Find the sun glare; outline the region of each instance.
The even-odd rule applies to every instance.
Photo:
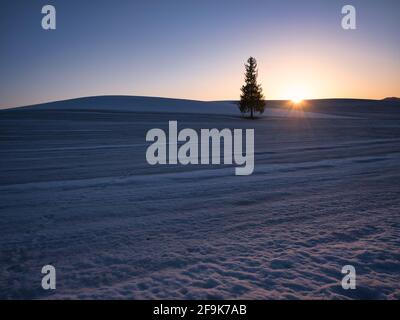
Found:
[[[292,98],[291,101],[293,104],[299,104],[304,100],[302,98],[296,97],[297,98]]]
[[[294,87],[287,91],[288,92],[287,96],[292,105],[297,107],[301,105],[309,94],[308,90],[302,87]]]

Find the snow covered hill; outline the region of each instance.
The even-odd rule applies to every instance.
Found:
[[[16,108],[19,110],[76,110],[83,111],[124,112],[175,113],[206,114],[210,114],[239,116],[241,115],[238,109],[236,102],[230,101],[216,101],[208,102],[191,100],[134,96],[98,96],[96,97],[87,97],[53,102],[24,107]],[[341,116],[310,112],[288,108],[269,108],[267,103],[267,107],[262,117],[278,117],[323,118],[339,118]],[[283,100],[280,104],[284,105]]]

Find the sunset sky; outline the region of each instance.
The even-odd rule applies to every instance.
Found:
[[[396,0],[328,0],[304,0],[225,1],[211,0],[194,1],[156,0],[151,1],[59,0],[34,1],[2,0],[0,14],[0,108],[85,96],[102,95],[138,95],[210,100],[238,99],[243,81],[244,63],[250,55],[257,58],[259,65],[259,77],[267,99],[289,99],[295,94],[308,98],[383,98],[389,96],[400,96],[400,1]],[[47,32],[41,28],[41,7],[46,4],[53,4],[57,10],[57,30]],[[341,26],[341,7],[350,3],[357,8],[357,30],[344,30]]]

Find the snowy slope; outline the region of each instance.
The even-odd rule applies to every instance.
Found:
[[[157,113],[161,112],[174,113],[216,114],[221,115],[230,115],[241,116],[237,104],[234,102],[217,101],[209,102],[190,100],[149,97],[131,96],[101,96],[99,97],[88,97],[54,102],[25,107],[17,109],[46,110],[68,110],[121,112],[150,112]],[[265,112],[262,117],[279,117],[324,118],[339,118],[340,116],[296,110],[284,108],[266,108]]]

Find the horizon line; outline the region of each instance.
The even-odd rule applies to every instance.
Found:
[[[72,98],[68,98],[56,100],[51,100],[40,102],[36,102],[31,104],[27,104],[15,106],[0,107],[0,110],[14,109],[27,107],[31,107],[46,104],[71,101],[83,99],[98,98],[115,97],[136,98],[159,99],[172,100],[187,101],[208,103],[217,102],[237,102],[241,99],[232,99],[210,100],[203,100],[186,98],[182,98],[162,96],[131,95],[122,95],[118,94],[114,95],[110,94],[98,95],[80,96]],[[306,98],[301,101],[304,101],[343,100],[373,101],[383,101],[387,99],[400,99],[400,97],[394,96],[390,96],[379,99],[363,98],[348,97],[310,98]],[[264,101],[279,102],[291,101],[291,99],[264,99]]]

